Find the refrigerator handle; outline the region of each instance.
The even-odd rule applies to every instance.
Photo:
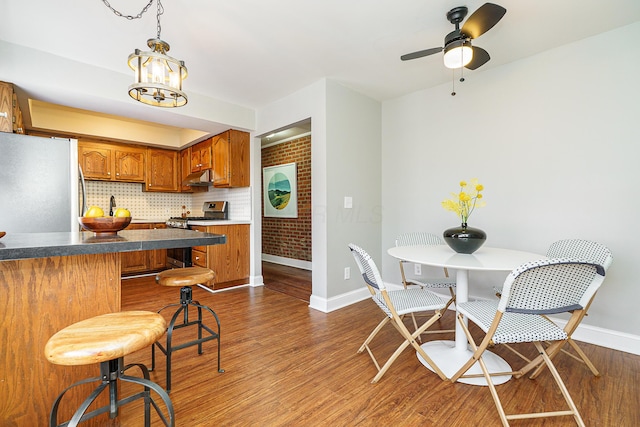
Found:
[[[87,203],[86,189],[84,175],[82,169],[80,165],[78,165],[79,179],[81,188],[82,196],[80,203],[80,216],[84,216],[85,213],[87,209],[87,206],[86,201]]]

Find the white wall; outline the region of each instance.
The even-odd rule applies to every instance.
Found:
[[[466,82],[457,86],[457,96],[452,97],[450,84],[415,93],[383,103],[382,156],[384,214],[382,224],[382,249],[392,247],[397,233],[415,230],[428,230],[438,233],[459,223],[455,216],[441,208],[440,202],[456,190],[460,180],[476,177],[484,184],[486,207],[474,212],[469,223],[486,231],[488,235],[487,245],[544,253],[551,242],[564,238],[581,238],[599,241],[613,250],[614,262],[584,324],[640,336],[640,319],[636,307],[640,299],[638,241],[635,225],[640,208],[638,159],[640,155],[639,99],[640,82],[635,75],[640,66],[640,55],[637,48],[625,41],[640,39],[640,22],[485,72],[468,73]],[[491,285],[501,285],[505,275],[472,274],[470,293],[491,298]],[[399,282],[397,263],[385,254],[383,268],[385,280]]]
[[[331,311],[353,301],[353,292],[358,299],[364,286],[346,245],[352,241],[370,250],[376,259],[380,261],[380,204],[381,163],[380,158],[381,141],[380,136],[381,110],[380,103],[331,81],[322,80],[258,111],[256,135],[261,135],[307,118],[311,118],[312,147],[312,258],[313,262],[311,307],[324,311]],[[260,190],[258,185],[261,165],[256,160],[253,164],[254,200],[259,200]],[[343,209],[344,196],[351,196],[353,200],[353,209]],[[344,280],[344,267],[351,267],[352,275],[351,280]],[[260,204],[255,202],[254,217],[258,218],[260,214]],[[259,261],[260,244],[255,244],[254,254]],[[255,139],[253,150],[259,150],[259,140]],[[259,239],[260,231],[254,237]],[[342,296],[351,293],[349,297]]]
[[[362,288],[364,284],[356,264],[348,248],[348,243],[355,243],[369,252],[376,262],[381,262],[381,230],[382,212],[381,189],[382,174],[381,167],[381,103],[330,81],[327,88],[327,210],[328,232],[328,296],[333,297]],[[344,208],[344,196],[352,198],[353,208]],[[347,266],[351,271],[351,280],[344,280],[344,270]],[[341,305],[337,300],[335,306]]]

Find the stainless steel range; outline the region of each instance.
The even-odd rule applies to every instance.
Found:
[[[170,219],[166,221],[167,226],[173,228],[179,228],[188,229],[189,225],[193,225],[193,222],[213,221],[228,220],[228,202],[224,201],[208,201],[203,204],[203,209],[204,216],[171,217]]]
[[[216,222],[229,219],[228,214],[228,202],[224,201],[211,201],[204,202],[203,209],[204,216],[196,217],[172,217],[166,221],[166,225],[171,228],[176,228],[189,229],[191,225],[195,222],[199,225],[207,225],[207,221]],[[167,250],[167,256],[166,265],[170,268],[179,268],[192,266],[192,248],[175,248]]]

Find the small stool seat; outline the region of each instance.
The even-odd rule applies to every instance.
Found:
[[[162,271],[156,275],[156,282],[163,286],[180,287],[180,302],[168,305],[160,309],[158,313],[170,307],[179,307],[172,316],[166,331],[166,345],[156,341],[152,347],[152,361],[151,370],[155,370],[155,352],[156,346],[166,357],[166,391],[171,392],[172,355],[174,351],[196,345],[198,346],[198,354],[203,354],[202,343],[216,339],[217,343],[217,369],[219,373],[225,372],[220,366],[220,322],[216,313],[210,308],[192,299],[192,285],[204,285],[213,280],[215,276],[214,272],[208,268],[198,267],[186,267]],[[197,338],[185,342],[185,339],[175,340],[174,331],[191,326],[197,327]],[[217,327],[215,331],[203,323],[203,311],[211,314],[216,323]],[[197,309],[197,320],[189,320],[189,307]],[[178,318],[182,312],[182,320],[178,323]]]
[[[101,362],[119,358],[151,345],[165,333],[166,323],[164,319],[156,313],[144,311],[130,311],[128,312],[110,313],[84,320],[71,325],[59,331],[50,338],[45,347],[45,354],[49,362],[60,365],[83,365]]]
[[[60,425],[74,426],[81,422],[107,412],[113,420],[117,416],[119,407],[134,400],[143,398],[145,402],[145,425],[149,425],[150,402],[166,426],[174,426],[174,417],[172,403],[164,390],[150,380],[148,369],[142,364],[133,364],[124,366],[123,357],[151,345],[165,334],[166,322],[162,316],[156,313],[145,311],[126,311],[100,315],[77,322],[55,333],[46,343],[44,351],[46,359],[53,364],[71,366],[100,363],[100,376],[77,382],[67,388],[59,395],[54,404],[50,416],[50,426],[57,426],[57,413],[59,404],[65,393],[76,386],[90,382],[102,382],[95,390],[81,405],[69,421]],[[117,380],[135,383],[144,386],[144,391],[122,399],[118,399]],[[92,402],[108,387],[110,398],[110,404],[84,414]],[[155,391],[165,403],[169,416],[167,420],[151,397],[150,390]],[[143,378],[124,375],[125,371],[134,366],[142,370]]]
[[[163,286],[170,286],[174,287],[191,286],[201,284],[205,284],[213,280],[215,276],[214,272],[208,268],[198,267],[188,267],[184,268],[178,268],[164,271],[156,275],[156,282]]]

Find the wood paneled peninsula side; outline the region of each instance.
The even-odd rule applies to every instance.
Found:
[[[0,362],[0,424],[12,426],[40,426],[48,424],[48,415],[55,398],[65,387],[81,379],[98,375],[99,365],[75,366],[69,367],[50,364],[44,357],[43,349],[49,337],[59,330],[73,323],[96,315],[121,311],[120,256],[121,252],[225,244],[226,236],[179,229],[158,229],[154,230],[124,230],[113,236],[95,236],[90,232],[30,233],[9,233],[0,240],[0,347],[3,353]],[[70,394],[60,416],[67,420],[80,403],[92,390],[92,385]],[[99,425],[106,420],[98,416],[90,425]]]

